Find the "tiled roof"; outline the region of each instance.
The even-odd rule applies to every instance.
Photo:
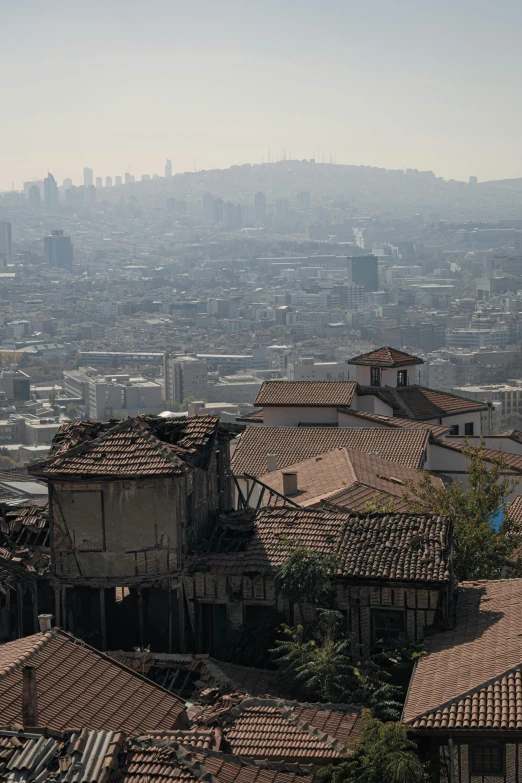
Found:
[[[376,455],[342,447],[290,466],[286,469],[298,472],[298,492],[290,497],[293,502],[303,506],[311,506],[325,500],[347,507],[337,497],[343,497],[347,490],[358,485],[363,485],[372,491],[372,496],[379,493],[401,499],[410,482],[417,484],[420,480],[422,475],[419,471],[384,460]],[[283,469],[264,474],[259,480],[278,492],[283,494]],[[443,486],[440,478],[430,477],[434,486]],[[366,510],[359,507],[354,509],[350,510]]]
[[[457,604],[457,620],[455,628],[426,639],[425,646],[428,655],[418,660],[412,679],[403,715],[403,721],[420,729],[433,730],[522,730],[522,638],[521,627],[522,579],[506,579],[498,581],[467,583],[460,586]]]
[[[506,515],[512,522],[522,523],[522,495],[518,495],[508,506]]]
[[[179,475],[185,471],[185,463],[202,468],[208,467],[211,451],[218,429],[218,418],[213,416],[191,417],[174,421],[152,416],[139,416],[120,421],[103,424],[99,422],[73,422],[60,429],[55,437],[52,453],[48,459],[30,466],[30,472],[43,477],[70,476],[123,477]]]
[[[310,704],[272,699],[246,698],[239,701],[226,700],[227,707],[205,715],[204,724],[217,724],[223,727],[223,751],[241,756],[273,760],[282,759],[310,763],[326,763],[346,755],[359,744],[367,715],[361,708],[348,705]]]
[[[305,427],[269,427],[247,426],[242,434],[232,459],[232,469],[236,476],[247,474],[258,476],[265,474],[267,470],[267,454],[275,454],[277,458],[277,465],[279,469],[338,448],[346,447],[369,453],[375,453],[384,459],[413,468],[421,468],[424,463],[424,455],[428,441],[429,431],[424,429],[404,429]]]
[[[252,533],[243,551],[201,554],[192,560],[192,570],[207,570],[224,573],[268,572],[282,563],[285,556],[284,542],[290,540],[300,545],[336,556],[339,564],[338,576],[370,580],[395,580],[443,583],[449,580],[449,556],[451,525],[448,518],[431,515],[383,514],[346,514],[306,508],[266,507],[256,515]]]
[[[500,437],[506,437],[514,441],[522,444],[522,431],[516,429],[512,429],[500,434]]]
[[[364,387],[364,393],[378,395],[389,405],[397,415],[406,417],[421,421],[469,412],[476,412],[489,409],[487,403],[482,403],[452,394],[416,385],[414,386],[393,388],[389,387],[381,387],[377,390],[373,387]]]
[[[348,361],[348,364],[389,368],[413,365],[423,364],[424,360],[391,347],[385,346],[381,348],[355,357]]]
[[[350,409],[344,412],[349,415],[370,422],[374,422],[383,426],[390,427],[396,427],[410,429],[415,428],[428,429],[434,438],[438,438],[447,434],[452,429],[448,426],[433,424],[429,422],[413,420],[408,418],[393,416],[385,416],[385,415],[361,411],[354,411]]]
[[[518,472],[522,472],[522,454],[516,454],[489,448],[484,448],[483,452],[486,459],[491,462],[502,461],[512,470]],[[454,440],[451,437],[438,443],[439,446],[461,453],[467,447],[462,441]]]
[[[275,406],[349,406],[358,385],[355,381],[298,381],[273,380],[264,382],[260,389],[254,404],[262,407]]]
[[[184,718],[184,703],[175,696],[59,629],[48,631],[0,645],[0,714],[3,725],[22,722],[21,694],[22,690],[22,669],[25,664],[35,666],[37,670],[39,724],[60,730],[84,727],[90,729],[136,732],[164,729],[169,730],[179,725]]]

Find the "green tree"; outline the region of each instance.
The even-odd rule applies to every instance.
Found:
[[[428,774],[417,753],[417,745],[409,736],[407,727],[398,723],[383,723],[375,718],[366,724],[361,744],[354,754],[347,760],[335,765],[330,765],[316,772],[318,783],[428,783]]]
[[[508,467],[503,457],[491,461],[483,442],[478,446],[465,445],[462,452],[468,461],[467,484],[455,481],[444,487],[433,486],[428,473],[424,472],[418,485],[409,484],[404,499],[409,502],[412,512],[448,515],[453,519],[455,548],[454,567],[458,581],[481,579],[497,579],[501,577],[507,564],[511,565],[510,575],[519,575],[522,566],[519,552],[522,542],[521,527],[506,516],[507,499],[514,489],[514,480],[504,475]],[[495,522],[498,529],[494,529]]]
[[[67,404],[66,412],[67,416],[71,419],[78,419],[80,415],[78,407],[72,403]]]
[[[329,604],[330,580],[338,570],[338,564],[336,558],[331,555],[316,551],[303,546],[297,546],[291,541],[284,542],[285,550],[285,557],[281,565],[276,569],[274,577],[276,591],[291,602],[299,606],[301,618],[304,624],[305,619],[304,610],[304,604],[318,605],[323,604]]]

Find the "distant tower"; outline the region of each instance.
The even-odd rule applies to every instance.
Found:
[[[102,177],[96,177],[95,183],[95,187],[98,188],[102,188],[103,186],[103,182]]]
[[[255,218],[256,222],[264,222],[266,217],[266,195],[262,192],[256,192],[254,199],[254,206]]]
[[[40,208],[41,204],[41,197],[40,188],[37,186],[33,186],[29,188],[29,201],[30,205],[34,208]]]
[[[85,167],[83,173],[83,183],[85,187],[87,187],[94,184],[94,179],[93,170],[90,168]]]
[[[107,176],[105,180],[105,187],[108,188],[112,188],[113,185],[112,178],[113,177]]]
[[[172,161],[168,159],[166,160],[165,169],[165,177],[168,178],[172,177]]]
[[[305,191],[306,192],[301,192],[297,194],[297,205],[299,209],[305,209],[310,207],[310,193]]]
[[[44,237],[44,260],[52,267],[67,269],[71,269],[73,261],[73,250],[70,236],[64,236],[63,230],[52,230],[49,236]]]
[[[63,180],[62,187],[65,191],[66,190],[71,187],[73,183],[71,178],[67,178]]]
[[[97,199],[97,194],[96,187],[92,184],[86,188],[86,192],[87,200],[88,203],[96,203]]]
[[[12,237],[12,226],[10,222],[4,221],[0,221],[0,257],[4,257],[8,264],[13,262]]]
[[[475,176],[470,176],[469,179],[469,184],[472,185],[477,185],[478,183],[478,178]]]
[[[115,179],[115,186],[121,186],[123,182],[122,177],[120,176],[116,176]]]
[[[52,209],[56,207],[58,203],[58,187],[55,179],[52,174],[48,173],[48,177],[44,179],[44,199],[45,205],[48,209]]]

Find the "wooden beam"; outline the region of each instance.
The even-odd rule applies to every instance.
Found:
[[[100,587],[99,593],[100,603],[100,615],[101,637],[101,647],[102,651],[107,651],[107,639],[106,616],[105,591],[105,587]]]
[[[138,598],[139,620],[139,637],[140,649],[143,650],[144,648],[144,622],[143,599],[143,595],[141,587],[138,587]]]

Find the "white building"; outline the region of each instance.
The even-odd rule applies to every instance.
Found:
[[[207,399],[208,389],[208,367],[205,361],[189,355],[179,355],[177,356],[166,356],[164,365],[165,391],[166,400],[171,400],[181,404],[186,397],[192,397],[198,400]]]
[[[316,362],[313,357],[303,357],[299,361],[288,365],[288,379],[292,381],[344,381],[350,379],[349,365],[345,361],[335,362]]]

